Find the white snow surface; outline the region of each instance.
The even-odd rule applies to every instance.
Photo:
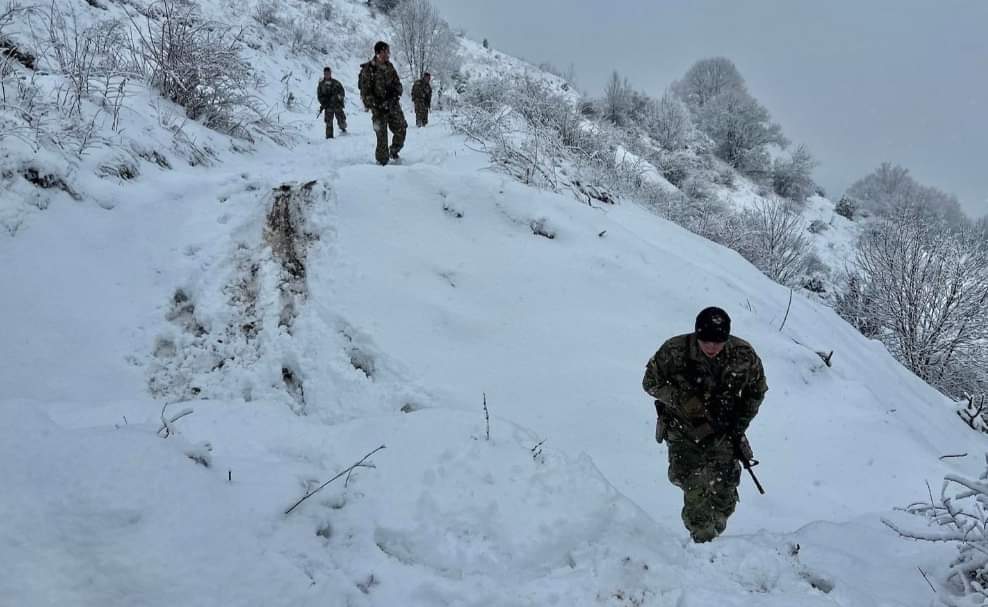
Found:
[[[106,182],[77,167],[72,174],[82,200],[53,196],[46,206],[20,206],[28,185],[0,192],[0,203],[18,229],[0,231],[0,480],[0,605],[293,606],[573,605],[654,606],[928,606],[935,596],[917,566],[936,580],[952,549],[905,542],[880,523],[948,473],[978,475],[984,438],[957,421],[951,404],[819,303],[796,294],[787,314],[788,290],[770,281],[735,253],[692,234],[632,203],[588,206],[573,197],[530,189],[497,172],[448,129],[441,111],[425,129],[411,129],[400,164],[375,166],[370,120],[353,105],[349,134],[326,142],[316,121],[292,150],[261,141],[244,154],[217,144],[212,166],[148,167],[126,185]],[[666,447],[653,442],[654,410],[639,386],[645,363],[666,337],[689,331],[698,309],[719,304],[732,314],[734,332],[752,342],[765,363],[770,391],[749,433],[767,495],[759,496],[745,475],[739,505],[724,537],[693,546],[679,519],[682,496],[666,479]],[[282,289],[287,277],[265,236],[266,217],[281,185],[314,182],[296,201],[305,221],[303,295],[292,302]],[[357,4],[338,3],[356,38],[374,31]],[[381,445],[368,462],[284,514],[298,499]],[[166,439],[159,432],[163,404],[169,418],[189,408]],[[354,102],[356,56],[342,75]],[[828,201],[812,198],[808,208],[826,214]],[[834,367],[826,367],[816,351],[832,351]],[[279,71],[289,60],[273,53]]]

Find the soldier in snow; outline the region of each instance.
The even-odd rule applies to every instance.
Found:
[[[382,165],[388,164],[389,160],[397,160],[405,141],[407,125],[400,103],[403,88],[396,70],[390,61],[390,49],[387,43],[380,41],[374,45],[375,57],[368,62],[361,65],[358,84],[364,105],[372,114],[373,125],[377,138],[377,145],[375,155],[377,162]],[[388,128],[394,135],[389,147],[388,143]]]
[[[414,82],[411,93],[411,97],[414,105],[417,127],[423,127],[427,125],[429,113],[431,106],[432,95],[431,76],[430,72],[425,72],[422,77]]]
[[[712,306],[701,311],[695,320],[695,332],[674,337],[665,342],[647,364],[643,382],[643,389],[654,398],[657,414],[656,441],[668,443],[670,481],[685,492],[682,519],[694,542],[709,542],[723,532],[738,500],[737,488],[741,473],[739,458],[752,459],[744,433],[755,416],[768,388],[760,359],[750,344],[730,334],[730,318],[724,310]]]
[[[324,67],[323,77],[317,85],[317,97],[324,115],[327,139],[334,137],[333,121],[334,117],[338,123],[342,133],[346,133],[347,127],[346,116],[344,111],[345,91],[342,85],[339,81],[332,78],[332,71],[330,67]]]

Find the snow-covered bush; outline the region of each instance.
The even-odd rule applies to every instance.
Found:
[[[814,234],[818,234],[822,233],[826,231],[830,228],[829,224],[821,219],[814,219],[809,225],[807,229],[810,233]]]
[[[905,209],[917,210],[932,220],[944,222],[953,228],[963,227],[969,223],[964,214],[956,197],[937,188],[920,184],[910,175],[909,170],[901,166],[886,162],[872,173],[852,184],[847,193],[860,202],[861,208],[881,217],[889,217]]]
[[[326,54],[327,48],[321,30],[321,25],[314,22],[315,20],[311,18],[302,18],[298,19],[293,19],[288,26],[288,37],[290,44],[290,49],[293,54]]]
[[[742,213],[742,221],[745,228],[745,235],[737,250],[747,259],[767,275],[780,284],[794,286],[805,273],[809,248],[809,243],[805,235],[805,226],[799,214],[783,199],[762,199]]]
[[[262,119],[263,111],[254,95],[259,83],[252,67],[242,54],[242,30],[236,31],[230,26],[204,19],[195,4],[169,0],[162,0],[149,7],[143,20],[133,16],[130,49],[135,69],[166,98],[184,107],[189,118],[202,121],[206,126],[238,136],[250,138],[248,123]]]
[[[788,142],[778,124],[772,123],[767,109],[745,91],[731,89],[711,99],[702,107],[697,116],[698,125],[713,141],[715,154],[735,168],[756,178],[766,175],[770,169],[769,159],[765,147],[771,144],[785,146]]]
[[[846,194],[844,194],[835,206],[835,212],[840,215],[852,221],[858,209],[858,203],[851,197]]]
[[[586,173],[581,181],[598,182],[610,170],[609,176],[615,180],[619,177],[600,130],[595,131],[586,127],[570,101],[554,93],[545,82],[526,76],[517,77],[482,79],[468,82],[451,119],[451,124],[455,130],[483,145],[494,161],[524,183],[556,189],[566,180],[559,170],[563,162],[571,162]]]
[[[272,0],[260,0],[253,10],[252,17],[260,24],[266,27],[280,24],[281,20],[277,3]]]
[[[955,234],[945,222],[932,222],[920,211],[905,209],[877,223],[860,239],[854,270],[857,283],[849,309],[837,308],[842,315],[852,314],[851,322],[877,327],[877,335],[895,357],[918,376],[947,394],[957,396],[972,391],[970,369],[985,366],[985,345],[988,337],[988,250],[983,239],[972,230]]]
[[[988,603],[988,511],[985,507],[988,502],[988,469],[976,480],[952,474],[945,476],[938,500],[919,501],[906,507],[905,511],[926,519],[926,527],[899,524],[888,519],[884,523],[905,538],[922,541],[951,543],[957,547],[957,555],[950,561],[942,578],[937,580],[940,590],[937,597],[948,607],[974,607]]]
[[[812,178],[812,171],[818,164],[812,156],[805,145],[799,145],[791,154],[788,159],[777,158],[774,163],[772,171],[772,185],[776,194],[799,203],[804,202],[814,191],[815,185]]]
[[[689,110],[681,100],[667,91],[657,103],[648,125],[648,132],[665,150],[674,151],[683,149],[690,143],[694,136],[694,126]]]

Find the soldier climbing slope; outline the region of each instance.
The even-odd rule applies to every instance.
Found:
[[[423,127],[428,124],[428,120],[432,97],[431,76],[430,72],[425,72],[421,78],[415,81],[412,88],[411,97],[413,101],[416,119],[416,127]]]
[[[320,111],[324,113],[326,132],[325,137],[329,139],[334,137],[333,121],[334,117],[338,123],[342,133],[346,133],[347,129],[346,115],[344,111],[345,91],[342,85],[339,81],[332,78],[332,71],[330,67],[324,67],[323,77],[317,85],[317,97],[320,104]]]
[[[377,138],[377,145],[375,155],[377,162],[382,165],[388,164],[389,160],[398,160],[400,151],[403,147],[406,134],[407,124],[400,103],[400,99],[403,89],[397,72],[390,61],[390,49],[387,43],[380,41],[374,45],[375,57],[361,66],[358,83],[362,100],[365,106],[372,114],[373,125]],[[390,147],[388,143],[388,128],[394,135]]]
[[[643,389],[654,398],[657,414],[656,441],[668,443],[670,481],[685,492],[682,519],[694,542],[710,541],[722,533],[738,501],[737,489],[741,473],[740,460],[748,466],[752,457],[744,433],[755,416],[768,388],[760,359],[748,342],[730,335],[730,318],[724,310],[713,306],[701,311],[696,319],[694,332],[669,338],[648,362],[643,381]]]

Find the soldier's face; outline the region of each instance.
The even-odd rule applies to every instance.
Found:
[[[324,79],[328,80],[331,79],[331,71],[329,70],[324,70]]]
[[[380,62],[385,62],[390,60],[390,49],[386,48],[381,51],[377,56]]]
[[[711,342],[700,340],[697,341],[701,350],[707,357],[712,358],[716,357],[724,349],[724,342]]]

